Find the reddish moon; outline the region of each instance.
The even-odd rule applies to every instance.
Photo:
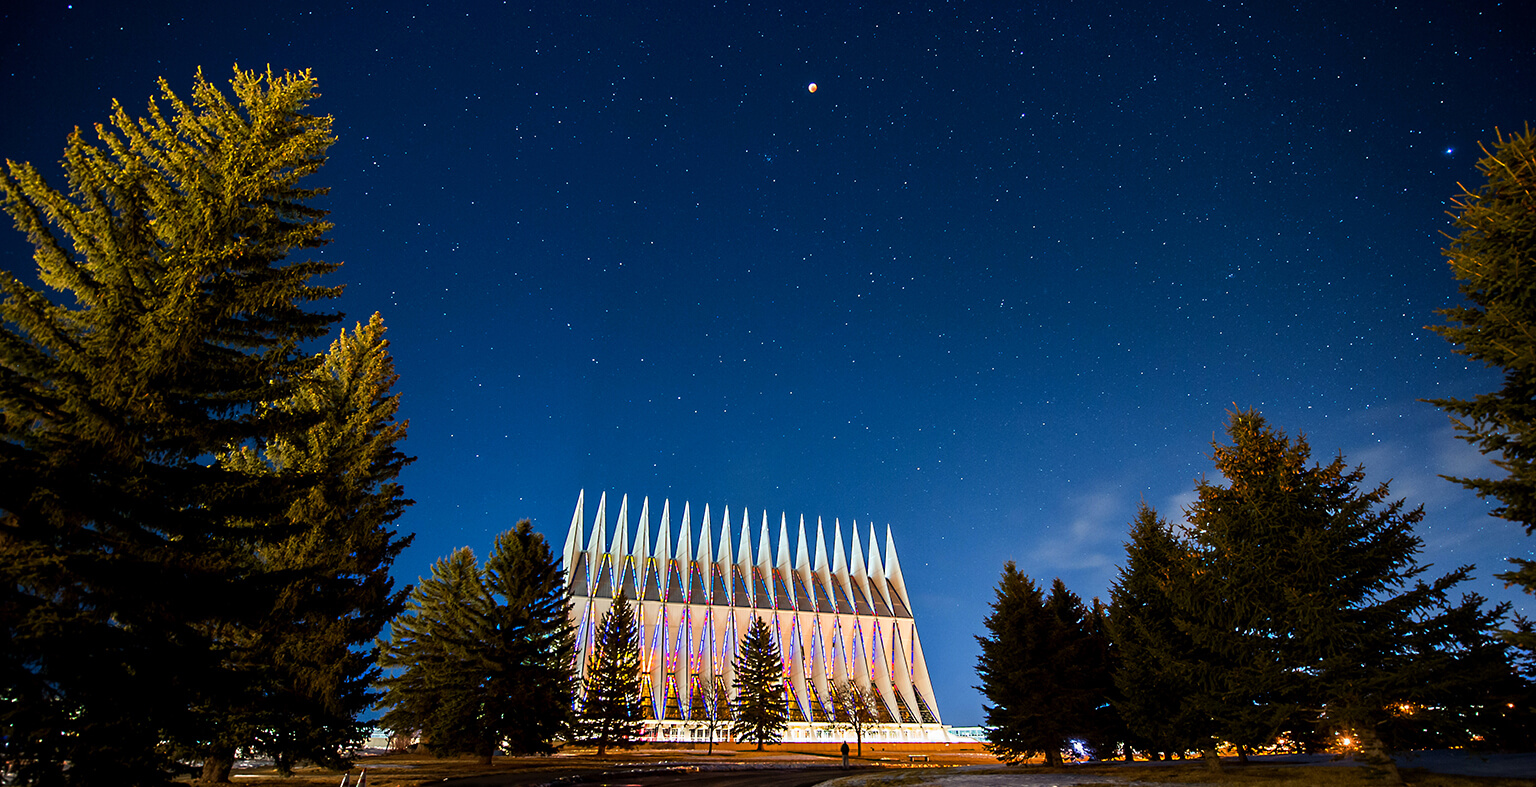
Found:
[[[813,82],[808,85],[808,92],[813,93],[817,91],[818,87],[816,83]]]

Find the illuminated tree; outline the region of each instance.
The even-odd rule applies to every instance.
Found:
[[[0,756],[25,765],[24,781],[149,783],[169,768],[167,744],[196,747],[206,743],[203,709],[239,705],[250,681],[234,631],[249,630],[277,606],[286,582],[253,557],[303,529],[283,516],[312,481],[281,474],[251,474],[208,459],[239,444],[263,448],[275,437],[304,429],[317,416],[263,406],[292,397],[320,362],[300,345],[325,334],[338,317],[312,307],[340,292],[311,282],[337,265],[287,257],[325,244],[325,212],[309,204],[325,191],[300,184],[325,163],[332,119],[307,113],[316,83],[310,75],[235,71],[231,98],[198,73],[189,103],[160,81],[161,95],[138,120],[114,102],[111,121],[95,127],[95,143],[77,130],[63,152],[68,188],[57,190],[31,165],[10,162],[0,177],[2,206],[33,244],[38,278],[51,294],[0,271],[0,678]]]
[[[601,621],[588,664],[576,733],[579,740],[597,746],[597,756],[603,756],[609,746],[631,748],[638,742],[644,718],[646,701],[641,692],[639,632],[632,607],[621,591]]]
[[[1471,630],[1501,619],[1504,608],[1482,613],[1480,596],[1467,595],[1457,604],[1448,600],[1448,591],[1469,576],[1470,567],[1459,568],[1430,583],[1418,578],[1427,570],[1415,561],[1422,543],[1412,530],[1424,513],[1388,499],[1388,484],[1363,491],[1363,469],[1347,467],[1341,455],[1326,465],[1310,464],[1310,448],[1304,438],[1289,439],[1253,411],[1233,412],[1226,432],[1232,444],[1215,444],[1213,456],[1226,485],[1203,481],[1197,485],[1198,500],[1188,509],[1191,550],[1181,570],[1171,573],[1168,584],[1177,626],[1195,644],[1190,657],[1164,660],[1161,668],[1193,677],[1193,702],[1216,720],[1222,738],[1239,745],[1265,743],[1286,727],[1316,722],[1352,732],[1372,761],[1397,774],[1378,731],[1391,709],[1405,703],[1453,706],[1484,701],[1490,684],[1465,679],[1469,671],[1483,675],[1489,653],[1481,653],[1482,666],[1468,658]]]
[[[735,664],[736,699],[733,710],[732,731],[738,740],[756,743],[758,751],[763,750],[765,744],[778,742],[787,726],[785,692],[781,654],[767,621],[755,616],[742,640]]]
[[[342,332],[293,398],[272,405],[292,413],[319,416],[303,430],[277,436],[260,452],[248,446],[220,457],[221,465],[255,475],[276,474],[309,482],[285,514],[286,524],[300,531],[281,542],[257,548],[254,561],[264,570],[287,578],[269,616],[229,633],[237,643],[247,693],[239,701],[207,709],[208,744],[191,754],[204,762],[203,781],[227,782],[237,748],[272,754],[280,771],[287,772],[301,759],[344,768],[341,752],[362,742],[368,726],[356,718],[376,702],[377,648],[370,647],[386,623],[403,609],[406,590],[395,591],[388,570],[410,539],[397,537],[390,527],[409,503],[396,479],[408,460],[395,445],[405,437],[406,424],[395,422],[399,395],[390,393],[396,376],[382,319],[375,313],[368,323]]]
[[[1497,455],[1493,463],[1508,474],[1503,478],[1451,478],[1483,497],[1492,497],[1500,503],[1491,514],[1525,526],[1528,536],[1536,531],[1536,264],[1536,135],[1528,126],[1523,135],[1499,135],[1495,149],[1477,164],[1487,183],[1475,191],[1464,190],[1458,199],[1454,225],[1462,231],[1444,251],[1468,304],[1439,311],[1449,324],[1429,327],[1457,347],[1457,352],[1503,371],[1503,388],[1471,399],[1442,398],[1429,401],[1450,413],[1461,438],[1477,446],[1483,453]],[[1499,577],[1536,594],[1536,561],[1511,559],[1518,568]],[[1510,635],[1527,650],[1536,652],[1536,633],[1524,630]]]

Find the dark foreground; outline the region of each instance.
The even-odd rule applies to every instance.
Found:
[[[711,769],[694,766],[679,767],[596,770],[585,773],[569,773],[550,783],[548,773],[512,772],[457,778],[443,783],[449,787],[533,787],[547,784],[553,787],[654,787],[658,785],[683,785],[687,787],[809,787],[824,781],[842,776],[878,770],[874,768],[853,768],[846,770],[830,767],[792,768]]]

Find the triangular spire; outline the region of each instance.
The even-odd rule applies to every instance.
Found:
[[[869,528],[869,535],[867,573],[872,592],[869,599],[876,615],[887,615],[891,614],[887,600],[888,592],[876,532],[871,521]]]
[[[831,570],[832,582],[832,590],[836,596],[833,601],[839,613],[853,613],[851,582],[840,523],[840,519],[834,519],[833,565]]]
[[[648,501],[647,497],[642,509],[640,526],[633,552],[637,563],[640,567],[639,576],[639,584],[636,594],[637,600],[655,601],[660,599],[663,570],[662,566],[655,558],[650,536]],[[669,516],[669,505],[664,499],[663,506],[661,532],[665,533]]]
[[[764,510],[761,521],[759,542],[757,550],[757,565],[765,569],[771,568],[772,564],[770,556],[772,554],[768,528],[768,523],[766,510]]]
[[[617,519],[615,524],[616,530],[610,551],[614,556],[616,561],[629,554],[627,507],[627,493],[621,497],[621,503]]]
[[[652,556],[655,560],[658,567],[658,588],[660,596],[664,600],[670,580],[671,537],[670,514],[670,503],[668,499],[664,504],[661,522]]]
[[[562,553],[562,564],[565,571],[569,574],[574,568],[577,561],[576,556],[581,550],[582,543],[584,539],[584,488],[579,493],[574,513]]]
[[[876,532],[871,521],[869,529],[868,557],[866,562],[868,575],[871,581],[875,583],[883,589],[885,582],[885,575]]]
[[[664,500],[663,509],[656,541],[652,552],[649,556],[664,562],[670,555],[670,500]]]
[[[747,511],[743,509],[742,516],[743,516],[740,536],[738,543],[737,563],[743,567],[744,571],[752,566],[752,555],[750,545],[750,528]]]
[[[722,515],[720,535],[720,540],[715,560],[724,568],[730,564],[730,523],[729,507],[726,506]]]
[[[855,520],[851,529],[852,533],[851,548],[850,552],[851,562],[849,569],[850,576],[858,583],[867,580],[866,566],[864,560],[857,525]]]
[[[795,566],[796,570],[807,569],[809,566],[809,559],[804,517],[802,513],[799,521],[798,536],[796,551]]]
[[[799,581],[790,583],[791,591],[795,595],[795,608],[805,611],[816,611],[814,586],[811,575],[809,550],[805,530],[805,523],[803,513],[799,521],[795,561],[793,572]]]
[[[650,566],[649,515],[648,496],[643,501],[632,551],[632,558],[635,568],[635,587],[633,595],[633,599],[637,601],[646,599],[648,572]]]
[[[791,558],[786,513],[782,512],[778,539],[778,547],[774,570],[776,575],[774,580],[775,586],[774,592],[777,609],[795,609],[797,605],[794,593],[793,569],[791,567]]]
[[[816,549],[815,558],[812,569],[818,573],[829,570],[827,551],[821,517],[818,516],[817,520],[816,543]]]
[[[668,569],[677,573],[669,577],[664,596],[667,602],[688,602],[690,598],[690,588],[691,574],[690,570],[691,526],[691,514],[689,502],[685,501],[681,524],[675,551],[672,557],[673,565]]]
[[[853,598],[851,600],[855,610],[858,614],[874,614],[874,609],[869,600],[869,582],[867,570],[864,561],[856,520],[851,528],[852,532],[850,577]]]
[[[637,596],[634,586],[638,579],[636,562],[630,549],[627,498],[627,494],[621,498],[621,505],[616,524],[616,531],[611,548],[614,574],[612,591],[615,597],[621,592],[633,600]]]
[[[826,542],[821,518],[817,517],[816,544],[816,555],[812,570],[817,594],[816,602],[818,611],[823,612],[836,612],[832,587],[834,582],[828,560]]]
[[[686,565],[690,558],[690,550],[692,545],[691,526],[691,519],[689,503],[685,501],[679,535],[675,553],[673,557],[678,561],[683,571],[687,570]]]
[[[588,552],[592,554],[594,558],[603,551],[607,539],[606,534],[606,492],[601,492],[592,532],[587,548]]]
[[[848,570],[846,555],[839,519],[835,519],[834,530],[833,561],[832,570],[834,574],[839,574],[846,575]]]
[[[754,606],[759,609],[766,608],[770,609],[775,607],[777,602],[774,592],[773,568],[771,561],[771,548],[768,530],[767,512],[765,508],[762,515],[756,565],[753,576],[754,598]]]
[[[708,504],[706,504],[700,528],[699,542],[695,556],[695,560],[699,566],[702,585],[700,590],[706,600],[711,598],[710,594],[713,581],[710,566],[710,561],[712,549],[711,538],[711,516]]]
[[[635,540],[631,554],[636,558],[637,562],[642,565],[646,559],[650,557],[649,524],[649,518],[648,497],[643,499],[641,512],[639,518]]]
[[[781,512],[781,518],[780,531],[778,537],[778,546],[777,557],[775,561],[775,567],[786,570],[790,568],[791,560],[789,537],[787,529],[787,515]]]
[[[715,570],[718,570],[718,580],[711,578],[712,588],[711,603],[716,605],[732,606],[733,580],[733,572],[730,561],[731,548],[730,537],[730,518],[729,507],[725,506],[721,519],[720,537],[715,558]]]
[[[888,584],[894,597],[910,613],[911,605],[904,582],[889,524],[887,525],[885,569]]]
[[[738,542],[737,562],[734,571],[740,576],[745,593],[738,592],[733,583],[733,605],[740,607],[746,602],[745,606],[752,606],[755,602],[756,591],[753,580],[752,557],[750,542],[749,512],[744,508],[742,514],[742,520],[740,536]]]
[[[706,504],[700,528],[699,544],[694,558],[701,564],[706,565],[710,562],[712,549],[711,536],[711,517],[709,505]]]

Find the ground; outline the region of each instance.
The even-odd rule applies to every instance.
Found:
[[[974,744],[903,745],[865,744],[865,758],[851,758],[855,771],[842,771],[837,745],[783,744],[762,752],[717,745],[712,756],[703,750],[644,748],[595,757],[592,750],[571,750],[550,757],[498,758],[489,767],[471,759],[438,759],[422,754],[395,754],[359,757],[348,779],[353,786],[365,768],[368,787],[410,787],[449,780],[457,787],[565,787],[569,785],[603,785],[607,787],[650,787],[663,784],[708,787],[876,787],[1065,787],[1069,785],[1130,785],[1140,787],[1231,785],[1235,787],[1381,787],[1381,775],[1354,761],[1326,756],[1259,758],[1245,767],[1229,761],[1225,774],[1211,774],[1197,761],[1162,763],[1084,763],[1050,770],[1039,765],[1004,766]],[[1398,758],[1406,780],[1416,787],[1536,787],[1536,754],[1480,756],[1474,754],[1442,752]],[[291,778],[278,777],[269,766],[236,769],[234,783],[259,787],[335,787],[343,774],[337,771],[304,769]]]

